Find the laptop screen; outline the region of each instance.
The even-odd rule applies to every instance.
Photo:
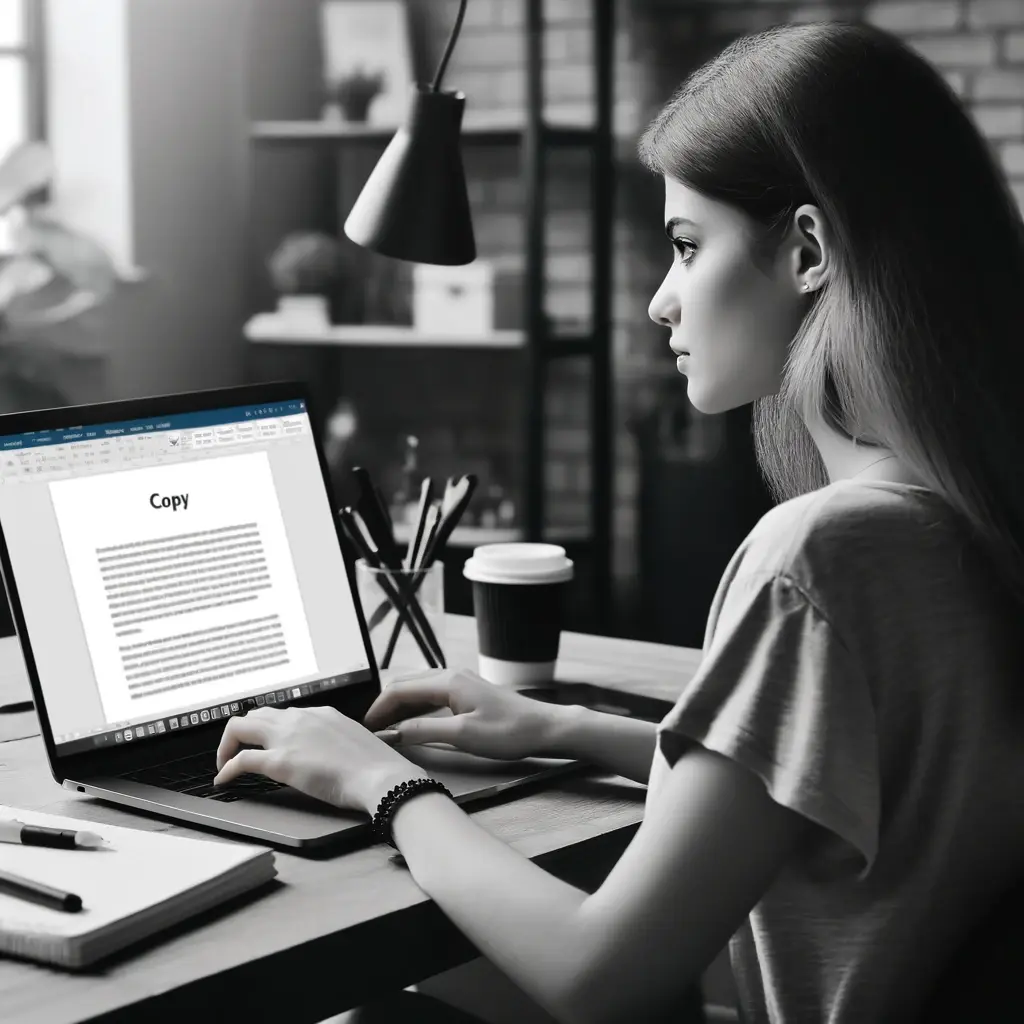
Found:
[[[305,402],[299,400],[226,408],[0,437],[0,518],[57,753],[65,755],[108,745],[147,742],[151,737],[215,721],[264,704],[280,705],[309,694],[372,678]]]

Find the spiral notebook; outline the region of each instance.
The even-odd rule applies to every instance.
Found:
[[[110,843],[110,850],[60,850],[0,843],[0,869],[80,895],[84,908],[75,914],[52,909],[0,892],[0,953],[38,960],[69,968],[81,968],[270,880],[276,875],[273,850],[248,844],[189,838],[95,823],[0,805],[0,817],[37,825],[95,831]]]

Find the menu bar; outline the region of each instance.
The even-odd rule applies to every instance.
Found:
[[[120,437],[130,437],[168,431],[194,431],[229,424],[244,425],[245,421],[256,424],[261,420],[306,414],[306,403],[300,400],[262,405],[253,405],[178,414],[164,417],[154,417],[85,426],[70,426],[64,429],[27,432],[13,435],[0,435],[0,451],[38,448],[84,441],[97,441]]]
[[[40,449],[24,448],[0,451],[0,480],[30,479],[43,473],[49,476],[95,471],[107,471],[127,465],[145,463],[161,463],[230,446],[264,443],[307,433],[309,428],[307,415],[302,414],[235,422],[187,430],[175,429],[158,433],[98,438],[93,440],[49,445]]]

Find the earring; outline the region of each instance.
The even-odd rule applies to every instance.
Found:
[[[803,291],[808,291],[810,288],[810,284],[807,282],[805,282]]]

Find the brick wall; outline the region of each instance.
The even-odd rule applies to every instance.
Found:
[[[621,104],[619,126],[624,143],[631,141],[690,69],[723,48],[732,38],[773,24],[838,19],[870,22],[898,35],[939,68],[964,101],[996,153],[1024,211],[1024,0],[882,0],[867,2],[797,3],[778,0],[716,0],[702,3],[683,0],[634,0],[616,5],[623,39],[616,71]],[[650,404],[651,381],[675,370],[665,356],[664,332],[645,324],[641,308],[667,267],[668,257],[658,224],[648,224],[649,203],[639,204],[640,191],[651,186],[624,166],[619,206],[621,215],[618,278],[626,293],[617,305],[617,366],[619,417],[616,488],[616,571],[625,597],[635,570],[635,507],[637,454],[631,434],[622,428],[626,411]],[[693,419],[709,419],[691,410]]]
[[[653,405],[671,377],[681,389],[663,332],[648,322],[645,309],[671,258],[661,233],[661,185],[635,163],[636,135],[687,72],[737,35],[778,23],[843,18],[870,21],[904,37],[941,69],[965,101],[1001,159],[1024,208],[1024,0],[880,0],[876,2],[797,3],[780,0],[617,0],[615,120],[620,157],[615,233],[614,355],[616,436],[614,569],[621,608],[631,606],[636,576],[638,456],[629,418]],[[398,437],[405,429],[437,419],[430,414],[440,403],[453,418],[423,445],[428,458],[433,443],[442,466],[472,464],[481,474],[518,486],[520,429],[507,366],[500,355],[484,356],[469,371],[457,369],[464,355],[436,355],[415,362],[414,387],[401,386],[398,373],[391,380],[392,398],[373,413],[380,436]],[[522,0],[472,0],[445,84],[465,91],[469,110],[521,108],[524,96]],[[586,323],[589,310],[589,222],[586,169],[579,154],[559,152],[550,166],[547,236],[549,248],[548,313],[559,322]],[[587,498],[585,367],[556,363],[548,401],[550,433],[546,477],[549,521],[556,526],[586,524]],[[522,266],[522,193],[516,149],[467,148],[465,155],[480,255],[506,267]],[[587,115],[592,97],[590,25],[590,0],[546,0],[546,95],[549,115]],[[457,0],[414,0],[419,62],[432,70],[454,16]],[[351,362],[354,381],[379,374],[379,364]],[[432,373],[431,388],[422,383]]]

